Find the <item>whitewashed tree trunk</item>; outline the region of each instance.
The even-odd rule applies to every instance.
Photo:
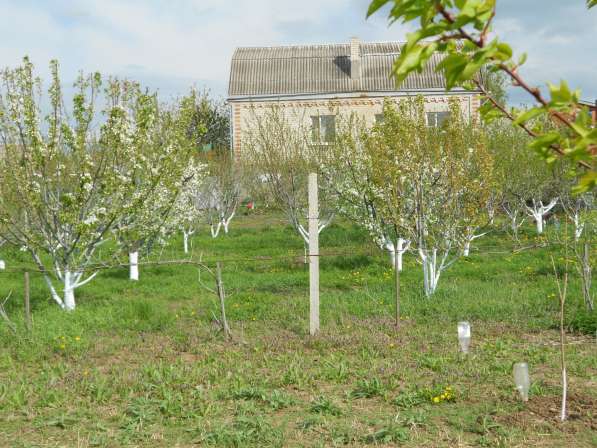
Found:
[[[577,241],[581,238],[584,228],[585,223],[581,221],[580,214],[578,210],[575,210],[573,217],[574,226],[575,232],[574,231],[575,237],[575,241]]]
[[[419,254],[422,262],[424,278],[424,291],[426,296],[429,297],[435,292],[441,272],[437,265],[437,249],[432,249],[430,255],[428,251],[419,250]]]
[[[216,238],[218,235],[220,231],[222,224],[222,222],[219,222],[218,224],[214,226],[213,223],[210,227],[211,234],[212,238]]]
[[[293,225],[299,234],[303,239],[305,245],[309,245],[309,232],[303,225],[298,222],[298,219],[291,218],[290,220]],[[330,215],[327,219],[320,219],[318,227],[318,235],[326,228],[333,219],[334,215]]]
[[[49,274],[43,269],[43,277],[50,291],[52,299],[63,309],[70,312],[76,308],[75,293],[75,289],[86,284],[94,278],[97,274],[97,272],[92,274],[84,280],[81,280],[84,272],[73,272],[67,268],[62,271],[55,265],[55,273],[58,278],[63,284],[63,297],[60,297],[55,287]],[[39,259],[34,253],[34,258],[38,263]]]
[[[222,217],[222,223],[224,230],[225,234],[228,234],[229,225],[231,220],[232,220],[235,215],[235,211],[233,211],[228,218],[226,218]]]
[[[67,311],[71,311],[75,309],[75,296],[74,291],[76,286],[76,282],[77,274],[72,273],[66,269],[63,275],[63,279],[64,289],[63,308]]]
[[[464,244],[463,255],[463,256],[468,257],[470,254],[470,250],[471,242],[472,241],[467,239]]]
[[[440,260],[438,257],[438,249],[434,248],[430,250],[420,249],[418,251],[423,269],[424,279],[424,291],[426,296],[429,297],[436,291],[441,273],[457,260],[457,256],[448,262],[448,258],[452,244],[448,241]]]
[[[398,267],[398,271],[401,272],[403,269],[403,254],[409,249],[410,245],[410,241],[406,240],[402,238],[399,238],[396,245],[388,239],[385,240],[385,247],[388,251],[390,255],[390,260],[393,268]]]
[[[4,260],[0,259],[0,270],[5,270],[6,268],[6,264]]]
[[[474,233],[476,229],[471,227],[469,227],[466,232],[465,236],[465,240],[463,250],[463,256],[468,257],[470,254],[470,250],[472,241],[483,236],[487,234],[489,232],[485,232],[480,234],[476,234]]]
[[[130,279],[132,281],[138,281],[139,279],[138,258],[138,251],[133,251],[129,253]]]
[[[544,224],[543,215],[541,214],[536,214],[535,213],[534,218],[536,222],[536,230],[538,234],[542,234],[544,226],[542,225]]]
[[[183,231],[183,242],[184,252],[186,255],[189,251],[189,234],[187,231]]]
[[[544,230],[544,216],[556,206],[558,198],[550,200],[549,204],[545,205],[544,206],[543,201],[538,201],[538,202],[533,199],[532,203],[533,203],[532,207],[526,206],[528,212],[534,219],[536,223],[537,234],[542,234]]]

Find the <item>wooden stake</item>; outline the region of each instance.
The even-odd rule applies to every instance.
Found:
[[[31,332],[32,328],[32,323],[30,307],[30,288],[29,273],[25,271],[24,276],[24,307],[25,321],[26,327],[28,332]]]
[[[231,332],[227,321],[225,307],[225,294],[221,274],[221,263],[217,261],[216,266],[216,281],[217,293],[219,298],[221,311],[221,322],[222,328],[225,334],[226,338],[231,338]]]
[[[308,220],[309,242],[309,260],[310,264],[309,268],[310,280],[310,320],[309,331],[311,336],[317,334],[320,328],[319,315],[319,247],[318,234],[319,230],[318,213],[318,196],[317,173],[310,173],[308,179],[308,195],[309,209]]]
[[[395,283],[395,324],[397,328],[400,324],[400,277],[398,251],[399,245],[397,240],[395,244],[396,244],[394,254]]]

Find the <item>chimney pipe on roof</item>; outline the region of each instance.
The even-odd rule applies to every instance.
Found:
[[[353,81],[353,88],[356,90],[360,90],[361,86],[361,52],[360,45],[361,43],[359,37],[352,37],[350,41],[350,68],[351,78]]]

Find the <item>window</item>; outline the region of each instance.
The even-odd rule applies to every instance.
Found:
[[[312,116],[312,143],[332,143],[335,139],[335,115],[319,115],[317,116]]]
[[[426,114],[427,118],[427,124],[428,126],[437,127],[441,127],[448,118],[449,118],[450,112],[445,111],[443,112],[429,112]]]
[[[378,114],[375,114],[375,124],[380,124],[384,122],[384,114],[382,113]]]

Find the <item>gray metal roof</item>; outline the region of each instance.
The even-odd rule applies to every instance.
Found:
[[[229,97],[280,95],[348,93],[361,91],[375,92],[441,89],[445,88],[445,82],[441,73],[436,73],[435,68],[441,59],[439,54],[434,55],[423,72],[410,74],[400,87],[396,87],[395,80],[391,76],[393,63],[400,53],[401,42],[373,43],[360,42],[361,79],[356,84],[351,78],[350,43],[343,44],[267,47],[245,47],[236,49],[232,58],[229,86]]]

